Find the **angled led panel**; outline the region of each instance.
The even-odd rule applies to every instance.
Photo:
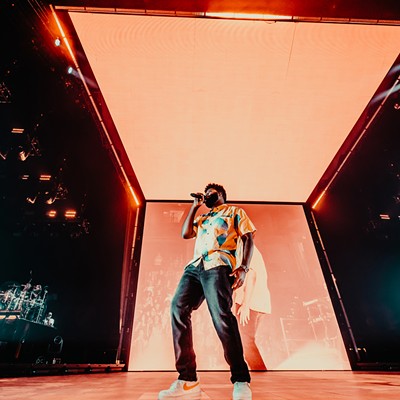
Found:
[[[211,180],[226,186],[232,200],[302,202],[306,200],[395,60],[399,50],[400,28],[392,26],[249,21],[82,13],[70,12],[71,17],[136,174],[147,199],[187,199],[190,191],[199,191]]]

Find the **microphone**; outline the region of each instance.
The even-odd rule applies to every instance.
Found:
[[[203,199],[204,197],[204,195],[200,193],[190,193],[190,197],[191,196],[198,199]]]

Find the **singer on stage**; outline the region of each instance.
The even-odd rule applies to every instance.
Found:
[[[233,291],[243,285],[253,251],[253,235],[256,229],[244,210],[239,207],[226,204],[226,192],[222,185],[211,183],[205,187],[205,194],[193,193],[194,199],[182,227],[182,238],[187,239],[196,238],[193,259],[186,265],[171,304],[171,317],[175,356],[175,363],[179,376],[170,388],[159,393],[159,400],[174,399],[200,399],[201,392],[196,369],[196,358],[193,346],[192,335],[191,314],[193,310],[197,310],[205,299],[214,325],[223,347],[225,360],[229,363],[233,386],[233,400],[243,400],[252,398],[250,387],[250,374],[243,355],[243,349],[237,321],[231,310]],[[236,265],[236,252],[238,236],[243,241],[243,254],[241,266]],[[196,217],[197,211],[203,203],[211,210],[207,213]]]

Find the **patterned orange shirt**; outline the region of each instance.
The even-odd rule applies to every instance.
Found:
[[[248,233],[254,233],[256,229],[244,210],[236,206],[226,204],[222,204],[212,209],[208,213],[198,216],[194,222],[193,228],[196,233],[196,239],[193,259],[188,263],[197,266],[203,260],[204,269],[207,270],[223,265],[227,265],[234,269],[236,265],[236,252],[238,237]]]

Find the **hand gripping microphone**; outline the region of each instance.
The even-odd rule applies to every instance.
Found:
[[[203,199],[204,197],[204,195],[200,193],[190,193],[190,197],[191,196],[198,199]]]

